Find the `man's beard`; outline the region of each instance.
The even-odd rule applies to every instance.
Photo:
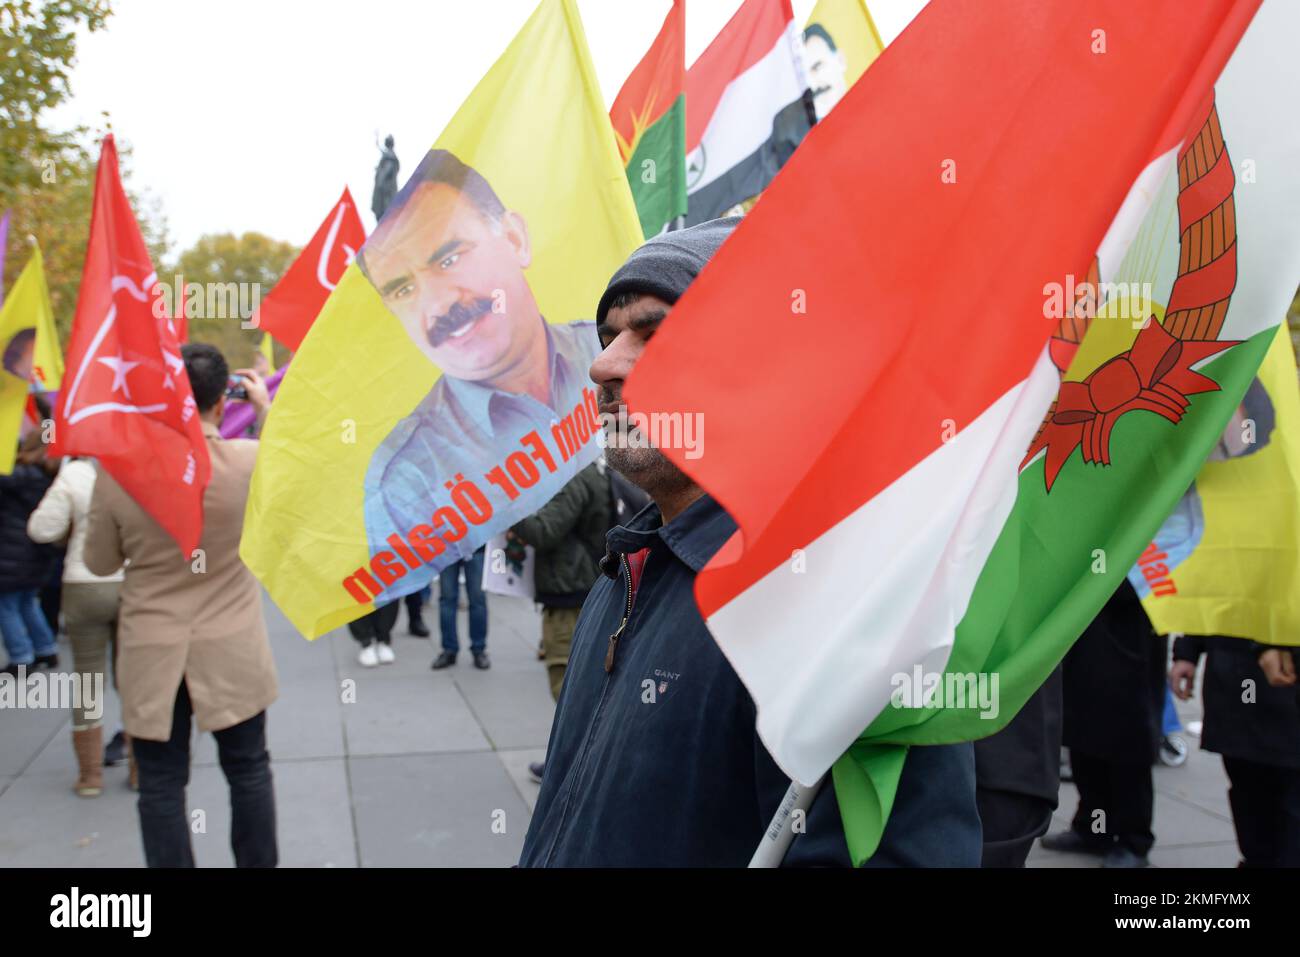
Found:
[[[627,425],[627,432],[606,430],[604,456],[608,465],[653,497],[692,484],[692,480],[677,468],[660,450],[649,445],[649,440],[625,419],[615,418],[615,423],[622,422]],[[616,391],[601,385],[598,390],[598,405],[603,415],[616,415],[616,408],[622,408],[621,390]],[[638,432],[635,438],[630,437],[631,432]]]
[[[466,304],[458,302],[453,304],[446,314],[437,317],[431,326],[427,326],[426,337],[432,348],[437,348],[447,341],[455,333],[492,311],[493,301],[489,298],[477,298]]]

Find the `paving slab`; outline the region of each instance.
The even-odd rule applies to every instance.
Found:
[[[514,750],[498,750],[496,754],[525,803],[530,813],[534,810],[540,790],[540,784],[533,780],[528,769],[529,764],[543,762],[545,757],[545,748],[525,748]]]
[[[436,593],[423,618],[434,632],[433,640],[410,637],[404,608],[393,633],[396,663],[367,670],[357,662],[358,647],[344,628],[308,643],[267,598],[263,608],[282,690],[268,714],[268,745],[273,757],[281,863],[287,866],[508,866],[516,862],[540,786],[529,778],[528,763],[543,760],[554,711],[537,648],[540,614],[533,602],[490,595],[488,648],[493,664],[488,672],[474,669],[466,649],[455,668],[435,673],[428,666],[440,648]],[[70,789],[75,775],[67,709],[0,710],[0,866],[136,867],[143,864],[134,794],[126,788],[126,765],[105,769],[106,793],[96,800],[78,799]],[[1150,858],[1156,866],[1232,867],[1238,861],[1220,757],[1199,750],[1199,738],[1183,732],[1192,752],[1183,768],[1155,768],[1157,843]],[[202,866],[230,866],[228,794],[211,734],[195,734],[189,808],[205,811],[204,833],[195,836],[196,858]],[[1096,867],[1098,859],[1056,854],[1035,846],[1028,864],[1035,867]],[[1078,797],[1072,785],[1065,783],[1052,830],[1067,827]],[[105,702],[105,738],[120,725],[120,704],[112,691]],[[1176,705],[1184,726],[1201,718],[1198,700]],[[462,643],[467,637],[467,613],[457,612]],[[59,649],[65,668],[72,664],[65,637]]]
[[[349,758],[353,799],[362,866],[433,867],[507,867],[517,862],[531,813],[496,755],[489,753]]]
[[[135,793],[127,789],[125,768],[110,768],[105,771],[105,790],[98,799],[79,798],[72,790],[76,774],[70,770],[61,776],[25,774],[11,782],[0,797],[0,865],[11,867],[134,867],[143,865]]]
[[[280,865],[290,867],[356,867],[357,859],[349,800],[346,759],[341,758],[274,762],[272,770],[277,808],[277,837]],[[202,811],[203,832],[192,835],[196,866],[231,867],[235,864],[229,841],[230,818],[228,786],[219,767],[196,768],[191,777],[188,805],[193,830],[197,820],[195,811]]]

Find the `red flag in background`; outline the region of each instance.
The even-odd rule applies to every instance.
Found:
[[[366,238],[364,227],[347,188],[301,253],[259,307],[254,323],[287,348],[296,352],[336,284]]]
[[[121,184],[114,138],[110,135],[104,140],[97,174],[89,244],[67,356],[66,374],[55,418],[55,434],[50,454],[95,456],[126,492],[176,540],[186,557],[198,546],[202,531],[202,501],[211,470],[208,452],[172,321],[155,310],[157,279],[137,223]]]
[[[186,284],[182,283],[180,287],[180,293],[174,306],[175,315],[172,321],[173,329],[177,342],[184,345],[188,340],[188,319],[185,313]]]

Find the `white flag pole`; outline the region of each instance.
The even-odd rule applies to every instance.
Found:
[[[749,864],[749,868],[772,868],[780,866],[796,833],[803,833],[806,823],[807,813],[825,779],[824,775],[809,788],[795,782],[791,783],[772,820],[766,830]]]

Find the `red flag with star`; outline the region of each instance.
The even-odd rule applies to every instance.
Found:
[[[211,470],[207,448],[173,324],[157,294],[157,279],[137,222],[121,184],[114,138],[105,137],[98,167],[88,249],[67,356],[66,373],[56,415],[51,455],[94,455],[125,491],[175,539],[188,558],[198,546],[202,531],[202,501]]]
[[[365,240],[365,229],[347,187],[307,245],[257,310],[253,322],[290,350],[296,351],[340,278]]]

